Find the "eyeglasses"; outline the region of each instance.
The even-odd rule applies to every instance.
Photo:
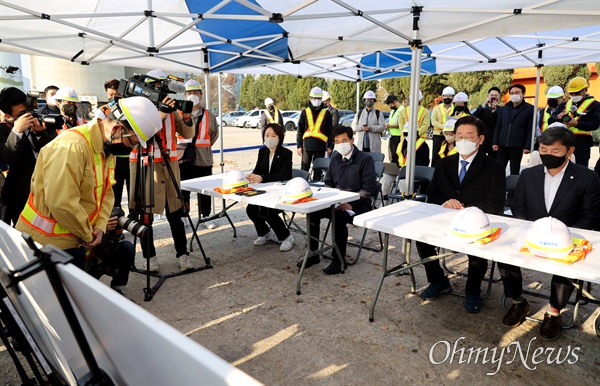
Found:
[[[465,139],[469,140],[469,141],[473,142],[477,140],[479,136],[477,135],[469,135],[464,137],[460,136],[456,135],[458,136],[455,136],[456,140],[459,141]]]

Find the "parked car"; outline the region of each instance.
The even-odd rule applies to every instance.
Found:
[[[258,128],[259,123],[263,110],[251,110],[242,116],[234,120],[234,126],[239,127],[247,127]]]
[[[351,113],[353,114],[348,114],[346,115],[342,118],[340,118],[340,125],[348,127],[351,127],[353,119],[354,119],[355,113]]]
[[[338,126],[340,124],[341,124],[343,118],[348,115],[353,114],[355,114],[355,112],[351,110],[338,110],[339,118]]]
[[[225,126],[234,126],[234,120],[242,116],[247,113],[244,111],[232,111],[225,113],[223,117],[223,122]]]
[[[285,118],[283,120],[286,131],[293,131],[297,129],[298,123],[299,118],[301,113],[302,112],[298,111],[287,117],[283,117]]]

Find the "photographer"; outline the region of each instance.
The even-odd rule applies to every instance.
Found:
[[[130,242],[124,239],[123,234],[123,228],[118,224],[118,220],[124,217],[124,213],[120,207],[114,207],[106,226],[107,231],[99,245],[90,250],[86,257],[85,271],[96,279],[100,279],[104,274],[113,277],[110,287],[121,294],[128,282],[129,274],[129,268],[134,265],[135,253],[135,246]]]
[[[0,93],[0,109],[4,114],[4,121],[0,123],[0,159],[11,167],[6,179],[2,193],[2,200],[5,207],[2,220],[11,225],[15,225],[29,195],[32,176],[40,149],[51,141],[56,135],[55,130],[46,130],[46,126],[42,125],[27,105],[27,97],[25,93],[14,87],[4,88]]]
[[[500,106],[500,89],[497,87],[491,87],[488,92],[488,96],[485,102],[479,106],[477,108],[473,115],[483,121],[485,126],[484,137],[484,141],[480,149],[489,156],[496,159],[497,155],[497,151],[493,150],[492,146],[492,142],[496,125],[502,106]]]
[[[156,143],[152,145],[154,160],[154,175],[146,175],[146,186],[141,190],[137,173],[138,169],[138,149],[134,149],[130,155],[131,186],[129,207],[139,213],[141,200],[140,199],[141,191],[150,192],[150,181],[154,181],[154,192],[152,213],[161,215],[164,210],[169,223],[181,271],[190,270],[194,268],[189,259],[185,228],[181,215],[185,213],[175,187],[180,185],[180,173],[178,165],[177,146],[177,134],[186,139],[192,138],[195,133],[190,113],[177,113],[175,107],[176,101],[165,95],[160,104],[160,118],[163,124],[154,140],[160,141],[168,159],[163,159],[163,155]],[[144,258],[149,259],[149,271],[158,272],[159,268],[154,245],[152,226],[148,228],[148,242],[142,240],[142,247]],[[166,73],[161,70],[153,70],[148,72],[144,81],[156,89],[162,89],[168,82]],[[172,170],[175,181],[172,180],[166,165]],[[145,202],[151,202],[150,197],[147,196]],[[142,152],[144,153],[148,150],[144,148]]]

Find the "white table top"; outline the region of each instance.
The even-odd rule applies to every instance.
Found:
[[[454,251],[473,255],[495,261],[551,274],[555,274],[571,278],[584,280],[600,284],[600,232],[574,228],[570,228],[573,237],[584,238],[591,242],[593,249],[583,260],[570,265],[535,256],[524,254],[519,251],[524,244],[524,236],[531,224],[530,221],[488,214],[491,226],[495,228],[503,228],[500,237],[496,240],[485,245],[471,244],[461,244],[446,238],[445,234],[456,211],[436,205],[407,200],[372,211],[355,217],[353,223],[358,226],[409,239],[424,242]]]
[[[250,187],[260,190],[265,190],[266,193],[251,197],[243,196],[232,194],[222,194],[214,191],[214,188],[222,186],[222,181],[224,174],[215,175],[181,181],[181,189],[190,191],[247,204],[252,204],[269,208],[277,209],[289,212],[304,213],[312,213],[322,209],[328,208],[332,205],[338,203],[345,203],[358,200],[360,197],[359,193],[344,191],[326,187],[312,187],[313,195],[318,200],[297,204],[284,204],[280,202],[280,198],[284,190],[284,185],[275,183],[249,184]]]

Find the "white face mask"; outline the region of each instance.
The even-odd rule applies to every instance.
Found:
[[[186,97],[186,100],[189,101],[193,102],[193,106],[195,107],[199,105],[200,103],[200,99],[197,95],[191,94]]]
[[[571,101],[572,99],[573,103],[577,103],[581,101],[583,97],[583,96],[578,95],[576,96],[571,96]]]
[[[466,139],[462,139],[456,143],[457,152],[461,155],[465,155],[466,156],[471,154],[477,150],[477,143],[470,141]]]
[[[510,95],[510,98],[511,102],[515,103],[519,103],[521,100],[521,95],[516,95],[516,94],[514,95]]]
[[[455,142],[455,135],[451,134],[453,135],[444,135],[446,140],[448,143],[452,143]]]
[[[56,105],[56,100],[54,96],[52,96],[47,98],[47,103],[51,105]]]
[[[313,107],[317,107],[321,106],[322,102],[322,100],[320,99],[311,99],[311,101],[310,101]]]
[[[334,146],[334,150],[341,154],[343,156],[345,156],[349,154],[352,148],[352,146],[350,142],[346,142],[344,143],[335,144]]]
[[[264,144],[267,148],[272,149],[276,148],[278,146],[279,142],[279,138],[267,137],[265,137],[264,142]]]

